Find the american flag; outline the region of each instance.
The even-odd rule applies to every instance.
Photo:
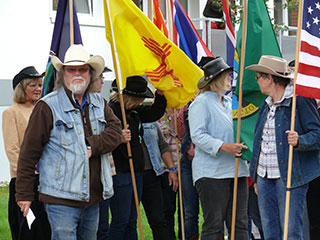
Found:
[[[304,0],[303,4],[302,15],[301,40],[300,41],[299,64],[296,84],[296,93],[303,96],[320,99],[320,0]]]

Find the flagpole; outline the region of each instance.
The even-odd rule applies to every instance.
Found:
[[[74,43],[74,31],[73,16],[73,0],[69,0],[69,9],[70,25],[70,45],[73,45]]]
[[[181,167],[180,158],[179,141],[178,135],[177,116],[177,111],[178,110],[174,109],[174,118],[175,126],[176,144],[177,163],[178,176],[179,186],[178,192],[179,190],[179,204],[180,208],[181,226],[181,232],[182,240],[185,240],[184,223],[183,203],[182,198],[181,175]]]
[[[115,61],[114,65],[117,82],[117,86],[119,94],[122,117],[123,121],[124,129],[127,130],[127,124],[125,111],[123,99],[122,88],[121,70],[119,60],[115,43],[115,40],[113,28],[111,17],[110,6],[109,0],[105,0],[104,2],[105,6],[107,9],[109,18],[109,22],[111,30],[112,40],[111,45],[112,49],[113,61]],[[140,236],[141,240],[145,240],[144,239],[141,216],[140,212],[138,196],[136,184],[135,175],[132,157],[130,142],[129,142],[125,145],[127,145],[127,149],[129,161],[130,170],[131,174],[132,182],[133,189],[135,202],[138,219],[139,224]]]
[[[181,171],[180,156],[178,132],[177,121],[177,111],[178,110],[174,109],[174,118],[175,126],[176,144],[177,164],[179,189],[178,187],[179,195],[180,217],[181,229],[181,234],[182,240],[185,240],[185,236],[184,219],[183,203],[182,190]],[[170,0],[167,0],[168,18],[169,30],[168,37],[173,43],[173,24],[172,19],[173,19],[172,15],[172,11],[171,4]]]
[[[299,5],[298,23],[296,45],[295,71],[293,83],[294,86],[293,91],[292,105],[291,126],[291,131],[294,131],[295,125],[296,103],[296,80],[298,71],[300,44],[301,33],[302,13],[302,9],[303,5],[302,4],[303,0],[300,0]],[[288,236],[288,231],[290,202],[291,184],[292,168],[293,150],[293,146],[289,145],[288,167],[287,178],[286,202],[285,207],[284,231],[283,240],[287,240]]]
[[[242,102],[242,90],[243,74],[244,70],[245,48],[246,36],[247,14],[247,0],[244,1],[243,16],[242,34],[241,51],[240,73],[239,80],[239,94],[238,109],[237,126],[237,130],[236,143],[240,143],[241,118]],[[236,211],[237,198],[238,184],[238,177],[239,159],[240,158],[236,157],[235,162],[235,172],[234,183],[233,200],[232,217],[231,236],[231,240],[235,240],[235,233]]]

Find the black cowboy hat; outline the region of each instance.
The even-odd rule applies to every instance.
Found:
[[[44,73],[40,74],[38,72],[35,68],[34,66],[30,66],[21,70],[13,79],[13,89],[23,80],[27,78],[36,78],[43,77],[44,75]]]
[[[148,83],[147,82],[144,77],[140,76],[131,76],[127,78],[127,81],[125,89],[123,89],[123,94],[125,94],[131,96],[143,98],[153,98],[154,96],[152,92],[147,86]],[[117,84],[115,79],[112,83],[111,89],[114,91],[118,92]]]
[[[214,57],[207,56],[203,56],[200,60],[197,65],[202,69],[203,66],[209,62],[215,59]]]
[[[198,87],[198,89],[202,89],[206,86],[214,79],[219,75],[224,72],[228,70],[232,70],[233,68],[234,67],[230,67],[223,59],[223,58],[218,57],[205,64],[202,68],[202,69],[204,72],[204,77],[202,77],[199,81],[197,85]]]

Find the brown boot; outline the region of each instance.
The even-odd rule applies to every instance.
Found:
[[[199,234],[195,235],[188,239],[189,240],[199,240]]]

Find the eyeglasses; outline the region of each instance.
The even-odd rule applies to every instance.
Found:
[[[260,77],[263,77],[261,75],[257,75],[256,74],[255,79],[258,81]]]
[[[34,89],[38,87],[38,88],[42,88],[43,84],[30,84],[26,86],[30,86],[29,87]]]
[[[73,74],[77,72],[77,70],[80,74],[87,73],[85,72],[89,71],[89,67],[79,67],[81,68],[73,67],[65,67],[65,70],[69,73]]]

